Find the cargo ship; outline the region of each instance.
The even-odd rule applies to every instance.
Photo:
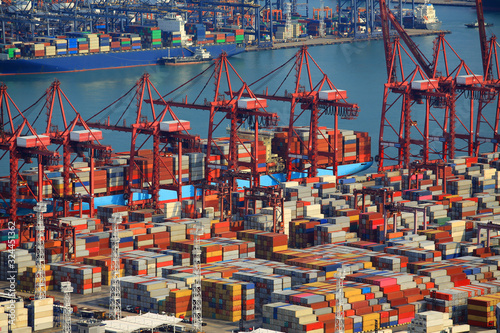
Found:
[[[130,160],[130,152],[113,153],[109,162],[94,169],[94,207],[111,204],[127,204],[126,194],[129,180],[128,167]],[[283,170],[283,155],[288,142],[287,132],[285,128],[278,127],[275,131],[259,131],[259,140],[257,152],[261,186],[277,185],[287,180]],[[372,166],[371,139],[367,133],[348,130],[338,130],[337,135],[338,144],[337,153],[338,162],[337,177],[352,175],[366,170]],[[21,172],[17,195],[20,201],[34,202],[34,197],[41,191],[45,200],[49,200],[62,194],[63,188],[62,166],[55,166],[45,170],[43,183],[38,185],[38,167]],[[182,154],[181,170],[182,182],[187,185],[182,187],[181,199],[193,199],[195,192],[194,184],[205,179],[205,155],[209,149],[206,138],[201,143],[201,152]],[[133,172],[131,182],[140,189],[133,193],[132,201],[149,199],[148,187],[151,183],[153,171],[153,156],[151,150],[139,150],[133,162],[140,167],[140,172]],[[72,166],[72,195],[86,196],[90,183],[90,168],[88,162],[74,162]],[[179,159],[176,153],[162,155],[159,179],[161,185],[173,185],[179,177]],[[212,170],[214,177],[219,177],[222,170],[227,169],[227,161],[225,157],[229,149],[229,137],[214,139],[218,146],[211,145],[210,164],[218,166]],[[290,151],[298,156],[307,154],[308,127],[297,127],[298,136],[292,137]],[[252,161],[250,151],[254,152],[255,140],[251,138],[253,132],[245,132],[243,141],[238,144],[238,160],[243,163]],[[319,151],[330,151],[335,135],[334,129],[320,128],[325,137],[318,144]],[[307,178],[306,171],[308,160],[298,158],[292,162],[297,171],[291,173],[291,179]],[[322,157],[317,161],[323,168],[318,170],[318,176],[333,175],[330,158]],[[159,195],[159,202],[177,201],[179,198],[176,191],[161,189]],[[8,175],[0,179],[0,194],[7,194],[10,190],[10,179]],[[247,180],[237,180],[238,187],[242,190],[250,185]],[[19,215],[33,213],[29,209],[22,208],[18,210]],[[88,209],[88,205],[83,202],[83,209]],[[4,209],[8,208],[4,202]]]
[[[433,5],[429,3],[429,0],[425,0],[425,3],[418,5],[415,9],[415,17],[414,26],[416,29],[439,30],[442,24],[443,23],[437,19],[436,15],[435,10]]]
[[[72,32],[64,35],[47,37],[35,37],[34,41],[26,42],[13,41],[0,45],[0,75],[28,74],[82,71],[155,65],[162,64],[162,57],[182,57],[186,52],[195,53],[197,48],[203,47],[214,59],[224,52],[230,57],[245,51],[243,29],[230,29],[226,31],[208,32],[203,24],[187,25],[180,15],[173,14],[157,20],[158,26],[147,26],[131,25],[126,27],[125,32],[105,33]],[[186,33],[186,25],[190,29]]]

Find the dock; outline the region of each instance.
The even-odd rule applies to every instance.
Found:
[[[275,41],[273,45],[269,47],[260,47],[256,45],[251,45],[246,47],[246,51],[274,50],[288,48],[297,48],[305,45],[309,46],[330,45],[349,43],[361,42],[375,40],[380,40],[383,38],[382,33],[366,37],[356,38],[350,37],[342,38],[344,37],[333,36],[306,38],[295,38],[289,41]],[[411,36],[421,36],[438,35],[442,33],[447,34],[452,32],[445,30],[435,30],[413,29],[406,29],[406,32]]]
[[[468,7],[475,7],[475,1],[468,1],[456,0],[458,1],[452,0],[430,0],[429,3],[435,5],[455,6]],[[415,4],[423,4],[425,0],[415,0]],[[403,0],[403,4],[410,4],[411,6],[412,1],[410,0],[407,1]],[[391,0],[392,3],[399,3],[399,0]]]

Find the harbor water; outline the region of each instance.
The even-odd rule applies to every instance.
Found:
[[[24,110],[37,101],[57,78],[61,83],[61,88],[77,111],[81,113],[84,119],[88,119],[103,109],[131,89],[144,73],[150,73],[150,79],[160,94],[164,95],[173,90],[208,67],[210,64],[196,64],[187,66],[153,66],[68,73],[9,76],[0,77],[0,80],[8,86],[8,92],[20,110]],[[355,120],[340,120],[339,127],[369,132],[372,138],[372,153],[376,156],[378,148],[378,140],[383,93],[383,84],[387,80],[382,40],[376,40],[342,44],[309,47],[310,54],[338,89],[347,90],[348,102],[357,103],[360,107],[360,116]],[[445,37],[475,74],[482,74],[478,30],[465,28],[464,24],[476,21],[475,9],[470,7],[436,6],[436,14],[443,23],[442,29],[452,32]],[[249,84],[276,68],[295,55],[298,49],[280,49],[271,51],[247,52],[229,58],[230,63],[244,80]],[[202,104],[205,99],[213,99],[214,87],[213,81],[207,83],[208,76],[204,75],[204,79],[196,79],[195,83],[178,90],[166,98],[179,101],[187,97],[188,102],[193,103],[201,90],[205,87],[205,93],[195,101]],[[173,108],[178,117],[191,121],[191,133],[199,134],[203,138],[207,136],[208,111]],[[108,109],[92,120],[116,119],[126,110],[127,125],[134,118],[135,102],[128,106],[130,99]],[[115,151],[130,150],[130,135],[104,132],[103,144],[111,145]],[[34,122],[39,134],[45,126],[45,111],[42,100],[26,113],[28,120]],[[267,110],[279,114],[281,125],[288,125],[289,104],[272,102]],[[415,41],[427,57],[431,59],[434,36],[414,37]],[[485,13],[485,20],[496,25],[487,29],[488,34],[500,35],[500,13]],[[285,76],[271,76],[271,84],[251,85],[253,91],[260,93],[269,85],[269,92],[280,84]],[[321,126],[334,127],[333,117],[324,116],[321,121]],[[294,75],[290,75],[286,85],[289,91],[293,90]],[[68,118],[72,119],[74,114],[69,105],[65,104],[64,108]],[[232,79],[233,89],[239,89],[242,83]],[[226,136],[224,124],[216,133],[220,136]],[[150,139],[143,147],[150,148],[152,144]],[[307,117],[304,117],[302,125],[307,125]],[[457,58],[450,56],[452,63]],[[462,105],[458,105],[459,114]],[[157,105],[155,110],[162,110]],[[150,113],[146,108],[143,113]]]

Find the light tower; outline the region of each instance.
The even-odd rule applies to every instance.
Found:
[[[44,202],[38,202],[34,209],[36,213],[36,218],[37,220],[35,229],[36,233],[36,269],[37,267],[35,278],[35,299],[46,299],[46,283],[45,260],[45,255],[44,236],[45,230],[43,218],[43,213],[47,211],[47,204]]]
[[[119,245],[118,226],[122,221],[121,215],[114,213],[110,219],[110,223],[112,224],[111,247],[112,250],[111,255],[111,272],[112,270],[111,279],[110,296],[109,311],[110,319],[115,320],[121,319],[121,301],[120,274]]]
[[[343,284],[345,277],[347,273],[347,269],[343,267],[339,268],[335,274],[336,282],[336,296],[335,294],[336,301],[336,305],[335,328],[336,326],[335,333],[345,333],[344,316],[344,312],[343,308],[344,302],[343,296],[344,296],[343,288]]]
[[[192,286],[192,322],[195,332],[202,332],[202,305],[201,270],[201,253],[200,238],[203,234],[203,227],[201,221],[197,221],[194,233],[193,263],[194,282]]]
[[[71,293],[73,292],[73,288],[70,281],[64,281],[66,282],[61,282],[61,290],[64,294],[63,320],[63,333],[70,333],[72,332],[71,327],[71,315],[72,311],[71,304]]]

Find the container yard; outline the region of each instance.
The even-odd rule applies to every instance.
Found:
[[[189,52],[190,45],[218,47],[220,51],[201,73],[181,84],[182,100],[154,85],[149,74],[142,75],[126,93],[86,118],[73,105],[56,79],[39,99],[30,95],[33,105],[21,112],[4,84],[0,86],[2,129],[0,149],[6,172],[0,176],[1,219],[0,238],[0,330],[15,333],[44,332],[250,332],[320,333],[403,332],[478,332],[499,329],[500,307],[500,157],[498,150],[499,85],[496,41],[479,27],[483,72],[475,74],[441,34],[435,39],[432,60],[427,59],[400,24],[395,13],[381,0],[379,12],[387,71],[378,140],[355,126],[366,111],[350,98],[350,92],[336,87],[304,45],[288,60],[253,83],[247,83],[231,63],[224,47],[252,42],[271,48],[265,41],[309,34],[355,35],[371,29],[368,12],[364,30],[343,20],[341,15],[365,13],[357,7],[339,12],[328,20],[282,18],[279,10],[244,17],[271,24],[256,36],[236,24],[225,28],[220,21],[205,25],[172,13],[162,19],[150,8],[117,32],[106,30],[115,23],[96,20],[102,31],[70,31],[54,36],[34,36],[28,41],[3,43],[2,51],[11,62],[15,59],[64,59],[116,53],[131,54],[154,50]],[[187,109],[205,122],[209,132],[202,137],[191,130],[195,121],[180,110]],[[481,0],[476,0],[478,26],[485,28]],[[123,143],[119,150],[105,143],[115,134]],[[195,97],[184,91],[196,81]],[[122,17],[122,7],[115,9],[116,18]],[[409,70],[407,56],[417,68]],[[251,12],[256,5],[241,4]],[[98,3],[88,7],[103,10]]]

